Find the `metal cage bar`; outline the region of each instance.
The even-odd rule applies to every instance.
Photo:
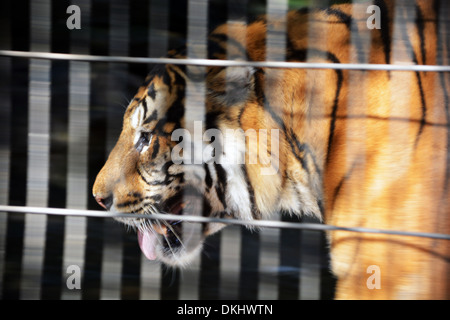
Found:
[[[163,214],[141,217],[147,219],[175,219],[194,223],[219,222],[232,226],[211,240],[216,251],[206,249],[205,255],[220,256],[211,263],[203,256],[196,261],[192,270],[182,274],[141,258],[135,239],[110,220],[118,217],[132,219],[137,218],[130,214],[115,214],[92,210],[87,188],[91,180],[90,164],[96,161],[88,148],[101,152],[101,158],[106,158],[118,134],[117,101],[108,100],[106,111],[98,107],[106,96],[96,92],[105,89],[115,91],[115,100],[119,91],[126,90],[126,84],[118,84],[136,64],[175,64],[201,68],[208,66],[230,67],[326,69],[342,70],[440,72],[450,72],[449,65],[378,64],[356,63],[339,64],[283,61],[284,42],[277,37],[269,38],[269,47],[274,49],[266,61],[206,60],[205,45],[208,11],[203,1],[193,0],[188,2],[191,15],[187,17],[188,39],[202,44],[204,51],[189,55],[186,59],[155,58],[167,52],[170,36],[168,19],[172,13],[169,1],[157,0],[146,3],[143,10],[133,1],[126,4],[117,0],[107,4],[92,0],[79,0],[83,23],[101,29],[108,25],[108,47],[103,42],[102,34],[80,30],[69,34],[57,13],[69,5],[68,1],[31,1],[23,8],[9,1],[2,3],[3,15],[17,11],[26,22],[1,21],[0,67],[3,73],[0,94],[2,105],[0,161],[1,165],[0,198],[0,298],[118,299],[123,298],[164,299],[232,298],[321,298],[324,280],[321,262],[327,255],[320,251],[324,246],[323,232],[343,231],[357,233],[385,234],[395,237],[413,237],[450,240],[449,234],[344,227],[315,223],[307,219],[300,223],[285,217],[274,221],[249,221]],[[141,20],[147,24],[145,50],[149,57],[132,56],[131,46],[139,47],[141,39],[134,42],[132,14],[136,21],[140,19],[139,10],[152,19]],[[74,265],[84,271],[82,290],[71,290],[66,284],[68,267]],[[228,2],[229,20],[235,22],[242,17],[248,3],[239,0]],[[295,249],[301,252],[284,265],[287,255],[277,250],[290,238],[298,240]],[[282,15],[288,8],[288,1],[267,1],[267,15]],[[65,144],[53,140],[54,136],[67,136],[62,158],[66,164],[54,169],[49,166],[60,158],[51,152]],[[270,232],[253,238],[242,226],[265,228]],[[90,76],[103,72],[116,79],[103,84]],[[95,126],[105,129],[98,139],[105,139],[106,147],[92,142],[98,133]],[[52,120],[60,116],[66,128],[52,128]],[[67,110],[60,114],[55,101],[60,99],[66,102]],[[67,87],[67,93],[56,96],[58,81]],[[23,140],[14,129],[23,124],[26,136]],[[64,42],[61,53],[52,52],[58,40]],[[23,149],[28,153],[26,166],[19,162]],[[253,251],[263,253],[243,262],[245,256]],[[220,287],[215,291],[199,287],[204,283]],[[93,17],[101,17],[106,11],[107,21],[94,21]],[[58,30],[63,36],[51,39],[50,34]],[[49,196],[53,193],[65,199],[56,201]],[[280,288],[296,291],[287,296]],[[24,29],[26,34],[24,40],[17,40]],[[307,241],[313,244],[308,250],[303,250]],[[58,185],[64,173],[64,188]],[[192,105],[200,101],[192,95]],[[298,282],[293,288],[285,283]],[[315,292],[308,292],[311,286],[315,287]],[[51,206],[67,207],[71,209],[55,208]]]

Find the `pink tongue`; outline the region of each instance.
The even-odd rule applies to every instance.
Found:
[[[155,248],[156,244],[156,235],[152,232],[146,232],[142,233],[141,231],[138,231],[138,239],[139,245],[141,250],[147,258],[147,259],[151,260],[155,260],[156,258]]]

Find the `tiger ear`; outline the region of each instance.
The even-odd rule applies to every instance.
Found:
[[[251,67],[227,67],[212,76],[212,77],[208,82],[208,95],[220,103],[230,106],[246,101],[254,88],[254,76],[255,70]]]

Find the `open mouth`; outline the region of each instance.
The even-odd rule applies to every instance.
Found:
[[[151,225],[145,228],[138,230],[138,242],[141,250],[148,260],[155,260],[157,257],[158,246],[163,252],[174,253],[178,250],[180,246],[183,246],[182,239],[182,230],[183,224],[181,220],[154,220]],[[162,207],[167,209],[160,211],[167,213],[181,216],[186,208],[190,203],[189,195],[181,193],[169,199],[168,199]]]
[[[156,248],[158,244],[164,247],[168,246],[172,250],[177,247],[182,243],[179,238],[181,233],[181,221],[167,221],[165,225],[157,224],[153,224],[151,228],[144,230],[145,231],[138,230],[138,242],[141,250],[148,260],[156,260]]]

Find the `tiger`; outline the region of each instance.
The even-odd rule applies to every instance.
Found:
[[[136,214],[136,219],[117,218],[136,229],[140,247],[147,259],[160,261],[170,266],[185,267],[200,253],[205,239],[225,227],[223,220],[197,224],[173,218],[183,215],[242,220],[252,228],[251,222],[273,218],[279,211],[295,216],[311,216],[333,226],[450,234],[450,152],[449,74],[444,72],[377,70],[351,70],[343,68],[277,68],[240,65],[195,67],[172,63],[156,65],[125,110],[121,135],[93,184],[93,195],[100,206],[112,212]],[[272,49],[287,62],[348,63],[429,65],[449,65],[448,3],[444,1],[397,1],[377,0],[369,3],[337,4],[329,7],[292,10],[278,20],[263,16],[247,23],[230,21],[214,29],[207,39],[208,59],[264,62]],[[331,270],[337,279],[335,299],[450,299],[450,247],[447,240],[369,233],[355,233],[342,230],[327,232]],[[270,46],[269,33],[284,25],[284,47]],[[198,114],[200,144],[194,149],[191,135]],[[168,52],[169,58],[184,59],[187,51],[186,47]],[[169,220],[157,220],[138,218],[158,213],[171,215]],[[380,20],[371,22],[370,15],[378,10]],[[197,162],[191,161],[199,152],[204,156]],[[211,130],[216,133],[233,132],[212,137]],[[200,97],[198,101],[193,98],[192,91]]]

